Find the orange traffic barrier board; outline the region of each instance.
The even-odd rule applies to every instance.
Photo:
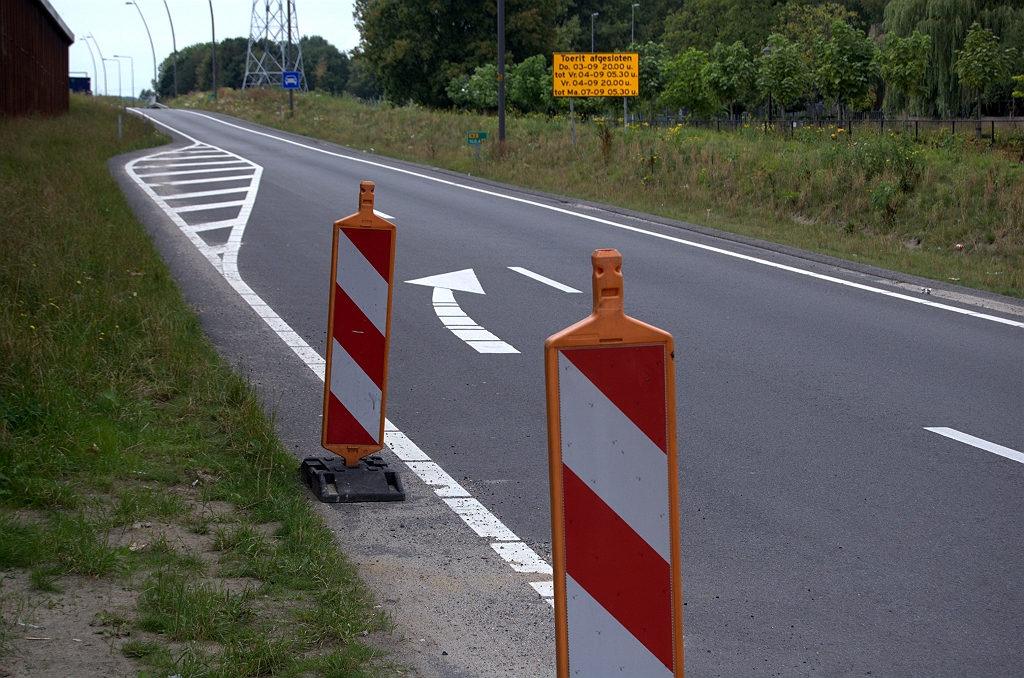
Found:
[[[396,227],[374,213],[374,183],[366,181],[360,184],[358,212],[334,223],[322,434],[321,443],[324,448],[344,458],[346,465],[355,466],[362,457],[383,449]]]
[[[596,250],[593,254],[593,315],[550,337],[545,344],[545,360],[555,602],[558,677],[607,675],[683,677],[683,646],[673,341],[671,334],[624,315],[622,257],[616,249]]]

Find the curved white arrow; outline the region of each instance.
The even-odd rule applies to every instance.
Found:
[[[519,351],[479,325],[460,308],[453,295],[454,290],[480,294],[485,293],[472,268],[443,274],[407,281],[411,284],[433,287],[432,301],[435,312],[445,326],[454,334],[480,353],[519,353]]]

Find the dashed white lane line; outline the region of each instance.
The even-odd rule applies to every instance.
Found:
[[[962,432],[948,427],[924,427],[926,430],[966,444],[995,454],[1017,462],[1024,464],[1024,453],[1012,449]]]
[[[496,540],[490,545],[515,571],[552,576],[551,566],[447,473],[390,421],[385,419],[385,443],[387,447],[443,501],[481,538]],[[243,281],[237,267],[237,257],[242,235],[254,200],[263,168],[257,165],[250,191],[251,199],[234,222],[232,233],[226,245],[211,247],[195,234],[195,226],[190,226],[141,178],[132,171],[133,162],[128,164],[126,171],[206,256],[227,281],[268,325],[323,382],[325,375],[325,359],[311,347]],[[530,582],[534,590],[553,606],[553,581]],[[152,121],[188,139],[198,146],[212,148],[174,128],[145,115]],[[394,217],[380,215],[389,220]]]
[[[315,152],[442,184],[461,189],[523,204],[663,240],[726,256],[863,291],[968,316],[1024,329],[1024,322],[1012,320],[879,288],[807,270],[697,242],[629,225],[516,196],[501,193],[397,167],[363,158],[338,153],[238,125],[195,111],[186,112],[229,127]]]
[[[567,293],[583,293],[579,290],[571,287],[524,268],[515,266],[509,266],[508,268],[513,271]]]

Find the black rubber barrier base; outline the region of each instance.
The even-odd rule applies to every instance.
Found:
[[[308,457],[301,463],[301,474],[303,482],[309,487],[321,502],[330,503],[405,501],[405,494],[398,473],[388,469],[388,465],[379,456],[371,455],[361,459],[356,466],[346,466],[343,458],[334,456],[328,458]]]

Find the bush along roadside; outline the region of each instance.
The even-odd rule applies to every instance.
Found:
[[[115,154],[168,142],[130,115],[125,117],[123,140],[117,134],[118,105],[73,96],[71,113],[56,119],[0,119],[0,355],[0,666],[36,659],[58,668],[62,653],[49,648],[41,660],[29,639],[52,640],[37,620],[88,616],[87,632],[105,639],[121,660],[144,668],[139,676],[375,675],[388,666],[362,638],[389,625],[305,498],[297,474],[297,462],[283,448],[256,392],[218,357],[103,163]],[[73,675],[84,658],[70,653],[66,675]],[[112,594],[106,597],[78,595],[99,586]]]
[[[915,139],[912,134],[877,133],[872,127],[850,130],[841,126],[767,130],[757,121],[730,132],[686,126],[652,129],[642,125],[623,130],[621,121],[593,119],[576,123],[577,144],[572,146],[568,120],[563,116],[509,116],[504,152],[492,143],[477,163],[465,137],[468,131],[486,131],[496,140],[497,118],[476,114],[368,104],[319,92],[296,95],[294,116],[281,116],[286,97],[279,92],[223,90],[215,102],[195,94],[175,100],[173,106],[210,109],[269,126],[400,159],[414,161],[529,188],[622,207],[919,276],[1024,298],[1024,137],[1018,132],[1001,135],[997,144],[977,140],[972,125],[956,136],[945,131]]]

